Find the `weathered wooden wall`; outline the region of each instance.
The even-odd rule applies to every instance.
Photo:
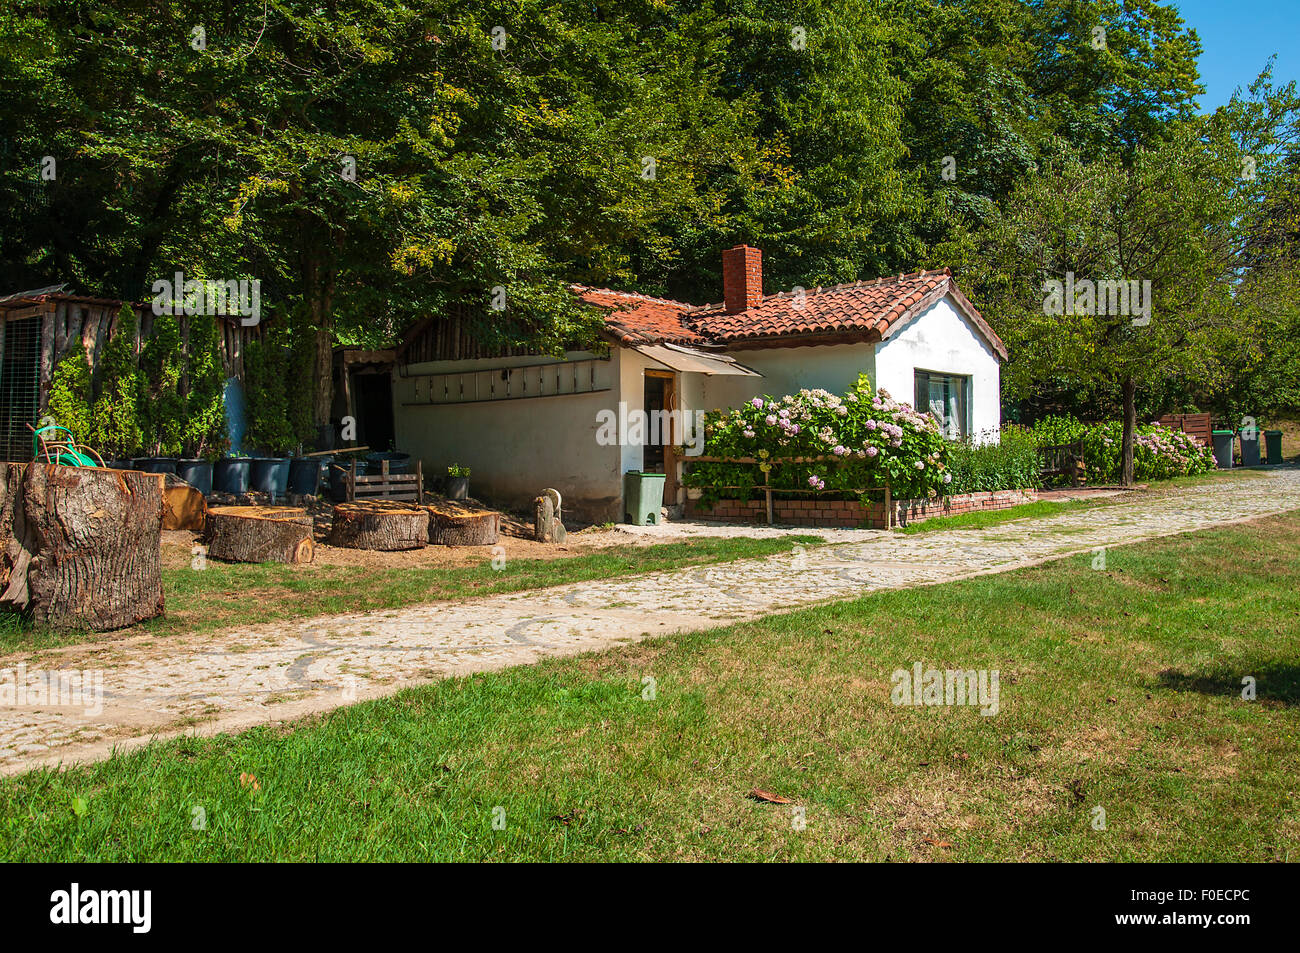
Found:
[[[30,317],[37,308],[42,315],[42,335],[39,374],[41,410],[46,405],[54,368],[58,360],[80,340],[93,373],[108,341],[117,333],[122,302],[57,295],[50,295],[33,302],[24,302],[0,311],[0,321],[9,316]],[[245,350],[249,341],[260,338],[263,325],[244,326],[238,320],[207,316],[181,316],[177,318],[183,340],[188,337],[189,322],[197,320],[218,321],[220,325],[223,366],[227,377],[243,378]],[[155,317],[149,305],[132,305],[138,316],[135,349],[138,355],[142,341],[152,334]]]

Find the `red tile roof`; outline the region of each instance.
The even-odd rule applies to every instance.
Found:
[[[610,310],[605,321],[622,344],[647,344],[663,342],[732,344],[739,342],[770,342],[775,346],[788,339],[860,333],[865,340],[883,340],[938,301],[948,296],[1004,360],[1007,356],[1006,347],[956,285],[949,269],[901,275],[870,281],[767,295],[754,307],[728,314],[722,304],[693,306],[674,301],[621,292],[574,286],[582,301]]]
[[[581,301],[608,310],[605,320],[607,325],[621,344],[638,344],[674,343],[678,344],[707,343],[707,339],[686,325],[683,317],[693,306],[672,300],[631,293],[573,285],[573,289]]]

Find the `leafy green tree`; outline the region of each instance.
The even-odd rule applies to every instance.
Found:
[[[54,368],[46,411],[57,425],[67,428],[79,442],[89,442],[93,434],[91,371],[82,341],[78,338],[74,345],[65,352]]]
[[[288,397],[290,386],[288,353],[280,335],[268,332],[265,336],[249,341],[244,354],[244,383],[248,424],[245,444],[260,452],[287,453],[297,441],[289,413]]]
[[[135,350],[138,324],[137,314],[128,306],[124,306],[117,319],[113,333],[106,344],[95,370],[98,381],[98,392],[94,402],[92,445],[104,455],[126,456],[136,453],[143,447],[144,435],[140,420],[140,406],[144,389],[143,377],[137,365]]]
[[[184,359],[178,318],[161,314],[154,319],[151,332],[142,342],[140,361],[142,380],[141,421],[145,447],[158,456],[177,456],[182,450],[186,411],[186,403],[181,390]]]
[[[1013,395],[1031,392],[1043,378],[1057,377],[1099,383],[1119,397],[1124,419],[1122,477],[1126,486],[1133,480],[1133,448],[1138,390],[1176,376],[1206,390],[1222,384],[1226,349],[1238,330],[1232,303],[1232,281],[1237,263],[1234,224],[1241,208],[1238,155],[1206,133],[1204,124],[1188,125],[1173,139],[1137,156],[1127,168],[1118,159],[1086,165],[1075,159],[1022,182],[985,238],[975,267],[977,296],[1015,356],[1005,373],[1004,385]]]
[[[195,315],[189,320],[185,354],[185,412],[182,439],[184,451],[187,455],[203,458],[218,455],[228,444],[224,405],[225,375],[222,361],[219,319]]]

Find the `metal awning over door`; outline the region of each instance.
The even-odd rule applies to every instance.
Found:
[[[687,373],[700,373],[708,375],[724,375],[762,377],[760,373],[723,354],[713,354],[673,344],[635,346],[633,349],[654,361],[670,369]]]

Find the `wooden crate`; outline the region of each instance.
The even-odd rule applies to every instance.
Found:
[[[389,500],[412,501],[423,504],[423,486],[422,461],[417,460],[415,474],[394,474],[389,472],[389,461],[381,460],[381,473],[373,475],[358,475],[357,463],[354,459],[346,476],[348,502],[383,499]]]

